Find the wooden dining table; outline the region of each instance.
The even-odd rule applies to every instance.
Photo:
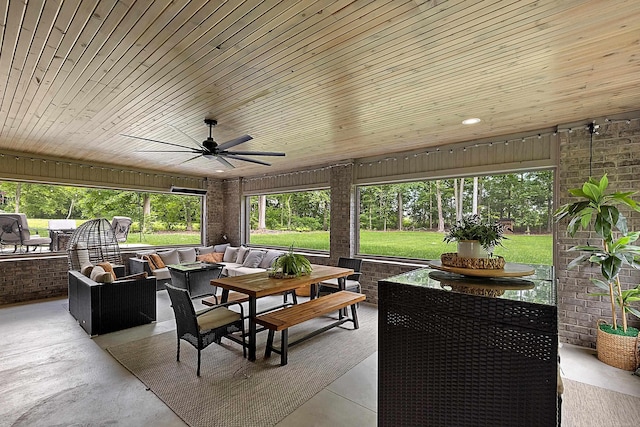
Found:
[[[262,297],[280,294],[306,286],[314,287],[319,283],[326,280],[336,278],[343,278],[354,273],[353,269],[313,264],[311,274],[293,278],[269,278],[268,271],[231,277],[220,278],[211,280],[211,285],[222,287],[222,303],[226,302],[230,291],[235,291],[248,295],[249,314],[248,349],[248,357],[250,361],[256,361],[256,342],[257,326],[255,320],[257,313],[257,299]]]

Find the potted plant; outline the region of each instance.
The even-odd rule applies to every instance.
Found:
[[[628,230],[626,217],[617,208],[621,205],[640,212],[640,207],[632,197],[636,192],[619,192],[607,193],[608,179],[606,174],[599,180],[591,178],[580,188],[569,190],[570,194],[581,199],[576,202],[563,205],[555,213],[556,220],[569,219],[567,231],[572,238],[579,229],[588,230],[593,226],[593,230],[598,237],[598,243],[588,240],[586,245],[575,245],[568,250],[582,253],[569,263],[568,269],[587,263],[599,265],[602,279],[590,278],[592,284],[605,292],[590,294],[597,296],[606,296],[610,299],[611,317],[611,324],[606,324],[603,320],[598,321],[596,344],[599,360],[616,367],[628,370],[635,370],[637,366],[637,351],[638,329],[627,326],[627,312],[640,317],[640,312],[629,304],[640,300],[640,287],[623,290],[620,278],[621,268],[625,265],[640,270],[640,247],[633,244],[640,236],[640,232]],[[620,307],[621,328],[618,321],[616,306]]]
[[[464,216],[448,231],[443,240],[448,243],[454,241],[458,242],[458,250],[457,254],[459,257],[474,258],[485,258],[493,256],[493,249],[498,245],[502,246],[502,239],[507,239],[504,237],[505,227],[501,224],[497,223],[483,223],[479,215],[473,214]]]
[[[277,258],[273,265],[273,270],[269,275],[276,278],[291,278],[298,277],[302,275],[306,275],[311,273],[312,269],[310,261],[303,255],[294,253],[292,245],[289,249],[289,251]]]

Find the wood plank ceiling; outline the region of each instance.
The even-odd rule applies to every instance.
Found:
[[[234,177],[283,172],[359,158],[540,129],[574,121],[640,110],[640,1],[564,0],[445,1],[441,0],[319,0],[315,1],[91,0],[0,0],[1,41],[0,60],[0,149],[83,162],[98,161],[120,167],[140,168],[199,176]],[[143,150],[171,151],[178,148],[120,136],[127,134],[189,146],[207,137],[204,117],[219,120],[212,136],[220,143],[247,133],[254,138],[235,149],[286,152],[286,157],[255,157],[272,163],[271,167],[231,160],[235,169],[225,168],[215,160],[201,158],[188,161],[194,154]],[[460,121],[469,117],[481,117],[482,123],[465,127]]]

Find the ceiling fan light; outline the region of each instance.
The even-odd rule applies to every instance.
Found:
[[[481,122],[481,119],[479,118],[469,118],[462,121],[462,124],[467,125],[477,124],[477,123]]]

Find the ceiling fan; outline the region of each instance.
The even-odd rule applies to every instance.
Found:
[[[277,152],[251,151],[230,151],[229,149],[254,138],[249,135],[244,135],[221,144],[217,144],[212,137],[212,128],[217,125],[217,121],[213,119],[204,119],[204,123],[209,126],[209,135],[207,139],[201,143],[178,129],[174,126],[170,125],[173,129],[179,132],[194,142],[199,148],[186,146],[169,142],[156,140],[130,135],[120,134],[123,136],[182,148],[182,150],[139,150],[145,152],[175,152],[179,153],[182,152],[196,154],[197,155],[181,163],[185,163],[198,158],[202,156],[209,159],[214,159],[218,161],[228,168],[236,167],[226,159],[237,160],[269,166],[272,164],[260,160],[244,157],[248,155],[271,156],[285,156],[285,153]]]

